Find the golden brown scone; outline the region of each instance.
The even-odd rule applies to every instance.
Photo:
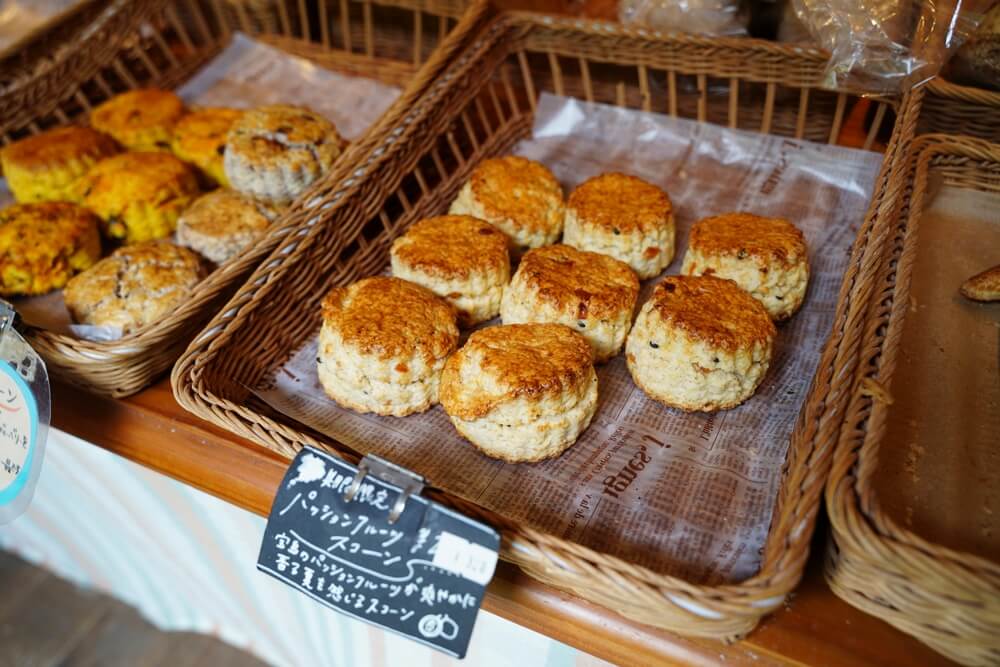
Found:
[[[643,279],[658,275],[672,261],[675,250],[675,224],[671,201],[663,190],[637,177],[619,173],[607,173],[587,180],[572,192],[567,203],[563,242],[580,249],[606,254],[626,263]]]
[[[766,309],[733,281],[712,276],[667,276],[656,288],[651,298],[643,306],[626,343],[627,364],[634,381],[647,395],[670,406],[692,411],[712,411],[734,407],[753,395],[765,375],[770,361],[776,329]]]
[[[162,240],[148,242],[122,247],[84,272],[71,279],[64,290],[64,300],[74,320],[79,323],[120,328],[123,334],[133,332],[158,320],[175,310],[185,302],[190,291],[205,275],[205,268],[197,254],[192,251]]]
[[[578,332],[593,345],[596,361],[605,361],[619,352],[629,330],[639,290],[639,279],[628,265],[607,255],[578,250],[570,246],[558,244],[529,251],[523,258],[510,284],[504,292],[501,308],[503,324],[538,322],[562,323]]]
[[[249,110],[232,126],[228,135],[224,159],[226,177],[233,188],[257,198],[280,204],[288,203],[327,173],[346,145],[333,123],[308,108],[289,105],[272,105]]]
[[[103,158],[117,153],[119,148],[111,137],[89,128],[71,126],[49,130],[13,143],[0,150],[0,162],[8,185],[16,200],[22,203],[45,201],[71,201],[73,196],[73,184],[94,164]]]
[[[987,302],[1000,300],[1000,264],[969,278],[960,288],[960,292],[967,298],[977,301]]]
[[[801,305],[806,293],[809,275],[808,252],[803,233],[788,220],[737,212],[706,218],[696,223],[692,229],[682,269],[683,273],[690,275],[712,275],[733,280],[763,304],[774,319],[780,321],[791,317]]]
[[[90,122],[93,127],[113,137],[116,141],[130,150],[139,151],[170,151],[173,128],[184,112],[183,101],[174,92],[158,89],[138,89],[117,95],[94,109],[90,117]]]
[[[393,275],[422,285],[449,301],[457,309],[462,325],[469,326],[491,319],[499,313],[503,291],[510,278],[510,265],[506,236],[490,224],[472,217],[450,215],[421,220],[409,228],[405,234],[394,241],[391,250],[391,262]]]
[[[224,168],[224,155],[228,133],[232,126],[243,114],[241,110],[226,108],[201,108],[184,115],[173,128],[172,150],[177,157],[198,167],[211,183],[225,187],[229,187]]]
[[[449,213],[457,215],[469,215],[493,224],[510,237],[510,253],[517,260],[526,250],[554,243],[562,232],[564,212],[562,187],[550,170],[538,162],[517,156],[506,156],[484,160],[478,165],[450,208]]]
[[[559,455],[573,444],[590,423],[597,406],[597,383],[590,344],[570,328],[560,324],[516,324],[484,328],[471,334],[466,344],[448,360],[441,379],[441,404],[458,431],[486,455],[509,462],[532,462]]]
[[[201,196],[181,214],[177,224],[177,243],[192,249],[216,264],[221,264],[243,251],[264,236],[267,229],[278,214],[277,209],[234,190],[219,189]]]
[[[74,274],[89,267],[100,258],[101,244],[97,217],[86,208],[67,202],[43,202],[14,205],[0,211],[0,296],[21,296],[42,294],[63,287]]]
[[[456,348],[459,336],[454,308],[424,287],[398,278],[373,277],[331,290],[322,303],[322,325],[319,341],[318,375],[325,392],[339,404],[356,411],[398,416],[424,411],[437,402],[440,374],[446,359]]]
[[[82,204],[96,213],[103,221],[103,230],[107,236],[131,243],[166,237],[173,233],[180,213],[189,206],[199,193],[197,179],[191,167],[169,153],[157,152],[134,153],[130,152],[108,158],[95,165],[76,185]]]

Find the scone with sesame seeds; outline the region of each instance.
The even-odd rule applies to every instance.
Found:
[[[103,220],[103,231],[111,238],[132,243],[167,237],[174,232],[178,218],[199,194],[197,179],[192,168],[170,153],[158,152],[127,152],[102,160],[77,182],[76,188],[82,204],[96,213]]]
[[[598,397],[598,380],[593,365],[591,348],[584,338],[568,327],[560,324],[516,324],[483,328],[471,334],[466,344],[448,360],[441,378],[441,404],[459,433],[486,455],[509,462],[534,462],[560,455],[575,442],[589,424],[596,410]]]
[[[289,105],[271,105],[249,110],[232,126],[227,136],[224,158],[225,175],[233,188],[257,198],[280,204],[288,203],[327,173],[346,145],[333,123],[308,108]]]
[[[449,213],[457,215],[469,215],[493,224],[509,237],[511,256],[515,260],[520,258],[527,250],[555,243],[562,232],[564,212],[563,192],[559,182],[548,168],[538,162],[517,156],[506,156],[486,160],[478,165],[451,205]]]
[[[391,267],[394,276],[422,285],[450,302],[458,312],[460,324],[470,326],[492,319],[500,312],[500,304],[504,289],[510,278],[510,264],[506,236],[490,224],[470,216],[450,215],[421,220],[409,228],[405,234],[394,241],[391,250]]]
[[[618,173],[608,173],[590,179],[575,188],[567,201],[563,242],[580,249],[609,255],[626,263],[643,279],[654,277],[670,264],[675,252],[675,224],[671,200],[663,190],[637,177]]]
[[[681,271],[688,275],[713,275],[733,280],[763,304],[773,319],[780,321],[790,318],[803,303],[807,288],[809,275],[808,251],[802,232],[787,220],[754,215],[747,213],[729,213],[701,220],[693,226]]]
[[[380,276],[361,280],[347,287],[334,288],[323,300],[317,364],[319,381],[327,395],[339,404],[352,410],[400,417],[426,410],[438,402],[440,376],[446,360],[456,349],[459,336],[454,308],[422,286],[397,278]]]
[[[626,343],[626,361],[633,380],[648,396],[669,406],[689,411],[713,411],[735,407],[753,395],[766,373],[771,357],[776,328],[764,307],[731,280],[708,276],[667,276],[655,289],[652,296],[642,307]]]
[[[192,249],[216,264],[221,264],[245,250],[262,237],[271,223],[278,215],[277,209],[234,190],[220,189],[201,196],[182,213],[177,223],[177,243]]]
[[[46,201],[71,201],[74,196],[73,184],[99,160],[118,153],[120,149],[112,138],[91,128],[69,126],[49,130],[13,143],[0,150],[0,163],[9,188],[17,201],[23,203]]]
[[[0,210],[0,296],[26,296],[43,294],[62,287],[78,272],[87,269],[101,257],[101,242],[97,217],[90,211],[78,205],[66,202],[41,202],[28,204],[19,204]]]
[[[628,265],[609,256],[575,249],[566,245],[559,244],[529,251],[522,260],[510,284],[504,292],[500,314],[504,324],[539,322],[550,322],[564,324],[583,336],[592,345],[597,362],[603,362],[617,354],[624,343],[631,324],[639,289],[639,280]]]
[[[101,104],[91,112],[90,121],[92,127],[111,136],[122,146],[135,151],[170,151],[174,126],[184,113],[184,103],[174,92],[152,88],[133,90],[120,94]]]
[[[185,302],[190,291],[206,274],[204,266],[197,254],[188,249],[160,240],[122,247],[87,270],[70,280],[63,292],[64,300],[74,321],[85,324],[119,328],[123,334],[134,332],[174,311]]]
[[[174,127],[171,147],[174,154],[181,159],[196,166],[204,177],[213,184],[228,187],[229,183],[225,176],[224,157],[228,133],[232,126],[242,116],[243,111],[235,109],[207,107],[195,110],[183,116]]]

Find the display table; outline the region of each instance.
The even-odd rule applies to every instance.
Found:
[[[822,578],[822,547],[825,529],[821,526],[804,580],[785,606],[767,619],[747,638],[730,646],[708,640],[687,639],[628,620],[616,614],[539,583],[508,564],[501,563],[483,604],[486,611],[616,664],[776,664],[845,665],[949,664],[947,660],[907,635],[837,599]],[[53,388],[53,425],[120,456],[209,493],[257,515],[266,515],[287,463],[270,451],[218,429],[184,411],[174,400],[167,380],[130,398],[118,401],[96,397],[59,384]],[[232,557],[245,560],[241,568],[256,560],[256,552],[232,553]]]

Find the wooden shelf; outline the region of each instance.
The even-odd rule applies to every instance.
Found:
[[[822,578],[822,547],[825,528],[821,526],[803,582],[783,608],[771,616],[743,641],[728,645],[713,641],[688,639],[629,620],[607,610],[541,584],[511,565],[502,562],[488,592],[483,608],[513,622],[617,664],[699,664],[738,665],[797,664],[839,666],[918,664],[928,666],[950,664],[947,660],[909,636],[843,602],[829,590]],[[130,460],[202,490],[258,515],[266,515],[287,463],[271,451],[215,427],[184,411],[174,400],[167,379],[130,398],[119,401],[97,397],[64,385],[53,386],[53,425]]]

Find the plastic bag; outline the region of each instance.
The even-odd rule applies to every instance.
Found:
[[[899,94],[934,77],[951,55],[974,30],[995,0],[794,0],[796,13],[820,45],[831,53],[824,83],[827,87],[876,94]]]
[[[638,25],[665,32],[678,32],[720,36],[730,36],[745,35],[747,31],[747,15],[741,9],[739,0],[620,0],[618,12],[620,22],[627,25]]]

